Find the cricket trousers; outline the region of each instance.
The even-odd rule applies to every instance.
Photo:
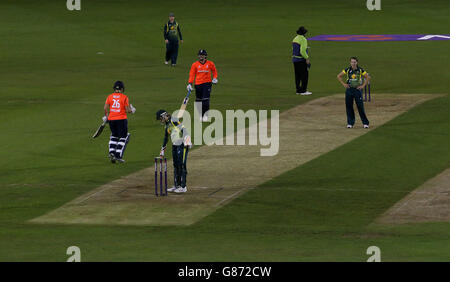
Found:
[[[201,102],[202,104],[201,113],[199,108],[198,110],[201,114],[202,117],[210,108],[210,98],[212,85],[211,81],[207,83],[199,84],[200,85],[195,85],[196,101],[197,102]]]
[[[171,64],[176,64],[178,55],[179,43],[178,41],[170,41],[170,39],[168,43],[166,43],[166,48],[165,61],[171,61]]]
[[[296,93],[303,93],[307,91],[309,73],[308,72],[308,68],[306,62],[306,60],[302,60],[300,61],[292,63],[294,64],[295,79]]]
[[[353,106],[353,101],[355,101],[361,120],[364,125],[369,125],[369,121],[365,113],[364,106],[363,98],[362,95],[362,91],[355,88],[349,87],[351,88],[346,89],[345,98],[346,107],[347,119],[347,124],[353,126],[355,123],[355,114]]]
[[[181,186],[182,187],[186,187],[187,167],[186,167],[189,148],[185,147],[182,143],[182,145],[173,145],[172,148],[172,154],[174,170],[174,186],[177,187]]]
[[[119,159],[123,159],[124,152],[129,141],[130,134],[128,132],[128,122],[126,118],[121,120],[109,120],[109,124],[111,133],[109,144],[109,154],[114,154],[115,158]]]

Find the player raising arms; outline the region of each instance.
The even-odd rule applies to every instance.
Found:
[[[111,134],[109,144],[109,157],[112,163],[118,162],[123,163],[123,156],[126,146],[129,141],[130,133],[128,133],[128,128],[127,113],[135,113],[136,109],[130,104],[128,98],[124,93],[124,85],[122,81],[116,81],[113,87],[114,92],[107,97],[104,107],[105,116],[103,118],[104,122],[108,121],[110,126]]]
[[[190,70],[188,86],[187,87],[188,91],[194,90],[193,89],[192,85],[195,79],[196,102],[202,102],[202,108],[198,110],[200,114],[200,121],[207,121],[208,119],[207,113],[210,107],[210,97],[212,84],[216,84],[218,82],[217,77],[217,71],[215,65],[212,61],[207,60],[207,54],[206,50],[201,49],[198,53],[198,61],[193,63]]]
[[[160,157],[164,157],[164,154],[168,140],[169,134],[173,145],[172,148],[172,154],[174,170],[174,187],[167,189],[168,192],[183,193],[187,192],[186,182],[187,170],[186,166],[187,162],[188,151],[192,146],[191,139],[187,130],[178,119],[172,116],[164,110],[159,110],[156,114],[156,120],[159,120],[165,127],[165,132],[163,144],[160,153]]]

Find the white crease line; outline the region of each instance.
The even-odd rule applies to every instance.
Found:
[[[228,197],[227,197],[215,205],[218,206],[219,206],[224,202],[234,197],[238,194],[245,190],[247,188],[242,188],[244,189],[239,190]]]
[[[106,190],[113,188],[114,187],[105,187],[105,188],[90,195],[86,198],[78,202],[72,203],[75,205],[81,204],[82,203],[94,196]]]

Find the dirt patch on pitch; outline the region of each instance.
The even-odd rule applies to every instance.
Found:
[[[377,220],[376,223],[385,224],[398,224],[422,222],[450,222],[450,167],[443,172],[426,182],[394,205]]]
[[[367,113],[371,123],[371,129],[363,129],[360,122],[352,129],[346,129],[346,119],[343,93],[316,99],[291,109],[280,114],[280,146],[278,155],[271,157],[260,157],[260,146],[204,146],[190,152],[188,160],[188,193],[180,195],[171,194],[167,197],[155,197],[154,192],[154,167],[147,168],[102,186],[78,198],[47,214],[31,221],[35,223],[151,225],[189,225],[194,223],[245,192],[283,173],[318,157],[382,125],[402,113],[427,100],[437,96],[416,94],[388,95],[377,94],[373,101],[365,104]],[[169,165],[169,179],[173,178]]]

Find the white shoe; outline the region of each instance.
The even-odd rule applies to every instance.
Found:
[[[168,192],[173,192],[178,188],[175,186],[172,187],[167,189]]]
[[[307,92],[300,93],[300,95],[311,95],[312,93],[313,92],[305,91]]]
[[[207,122],[208,120],[208,116],[204,115],[202,119],[203,122]]]
[[[201,122],[203,121],[203,117],[201,115],[199,118],[200,123]]]
[[[183,193],[187,192],[187,187],[179,187],[173,191],[176,193]]]
[[[165,61],[164,64],[167,65],[170,63],[167,61]]]
[[[351,125],[347,125],[347,128],[353,128],[353,126]]]
[[[366,129],[369,128],[369,125],[365,124],[362,126]]]
[[[108,156],[110,159],[111,163],[115,163],[116,161],[115,155],[112,151]]]

